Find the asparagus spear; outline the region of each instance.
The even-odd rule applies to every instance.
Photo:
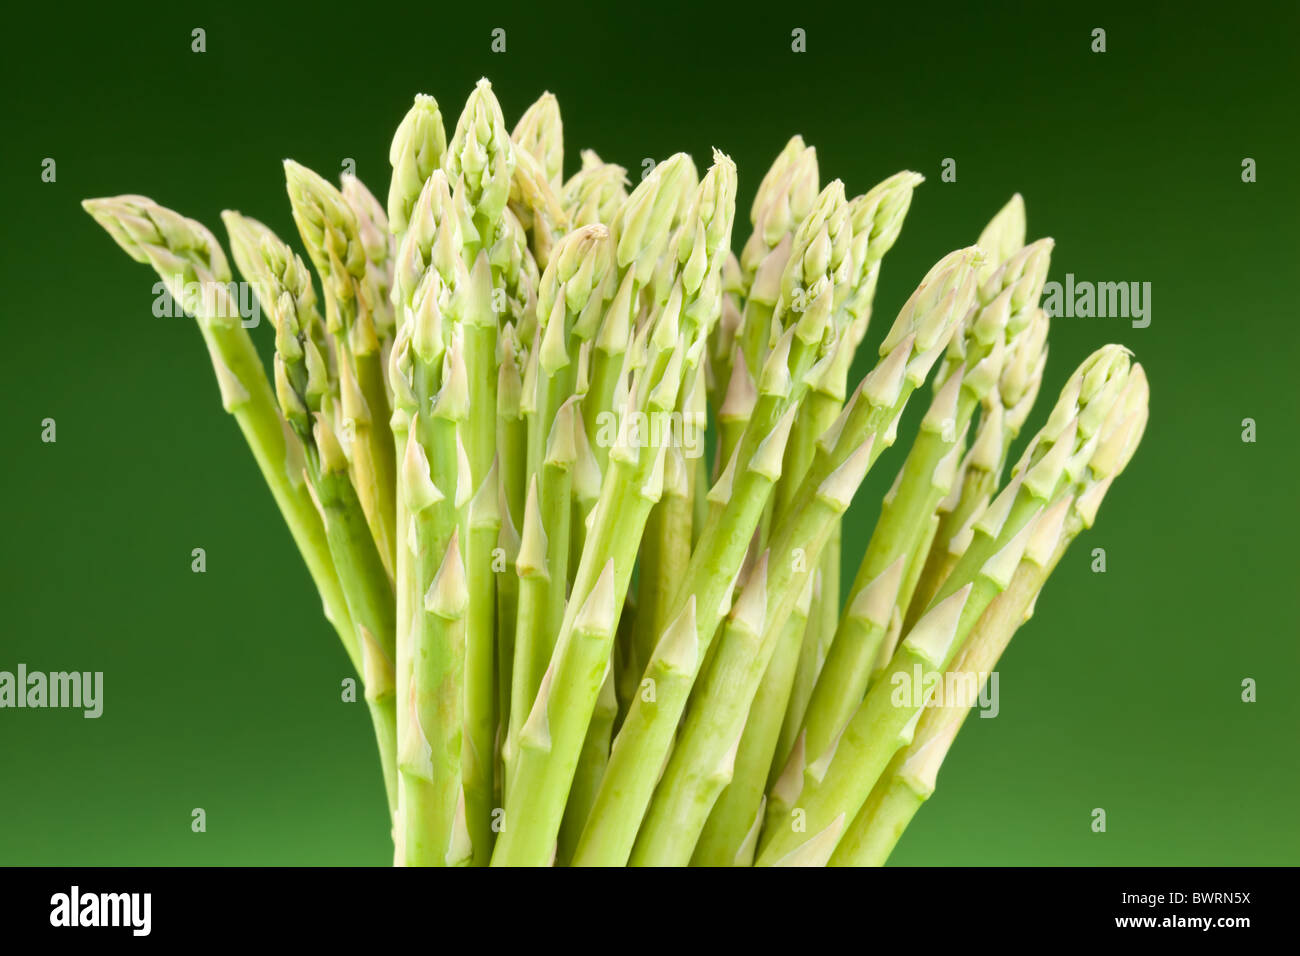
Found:
[[[1046,274],[1051,242],[1044,239],[1018,254],[996,271],[979,292],[984,304],[973,311],[960,335],[955,335],[937,378],[941,384],[892,490],[887,495],[849,596],[850,605],[900,559],[904,561],[903,580],[908,578],[907,560],[921,552],[931,515],[952,487],[967,428],[977,406],[996,387],[1008,345],[1027,325],[1017,319],[1035,308]],[[866,691],[890,609],[884,610],[886,620],[850,613],[842,617],[804,716],[805,746],[810,753],[822,753],[829,747]],[[777,759],[783,765],[794,742],[787,737]],[[891,585],[895,596],[899,585]]]
[[[706,371],[703,361],[692,369],[678,399],[676,422],[650,424],[673,429],[666,460],[663,495],[650,514],[639,560],[638,614],[633,632],[634,672],[648,664],[657,638],[670,619],[671,602],[690,559],[694,507],[692,488],[695,474],[694,464],[703,452],[702,442],[694,440],[705,425],[700,407]],[[721,314],[721,272],[727,253],[734,211],[736,174],[733,162],[715,150],[715,163],[693,196],[665,260],[677,279],[667,297],[676,309],[676,298],[681,298],[682,332],[690,341],[697,337],[708,340]]]
[[[769,332],[776,307],[783,291],[782,282],[794,250],[795,234],[820,200],[818,193],[819,172],[815,149],[805,145],[801,137],[796,135],[789,140],[760,183],[749,215],[753,230],[742,251],[739,260],[744,306],[735,338],[748,369],[761,369],[766,359]],[[724,448],[720,457],[729,462],[731,449]],[[722,381],[730,379],[730,369],[722,368]]]
[[[595,569],[614,556],[615,606],[620,608],[626,595],[636,551],[650,511],[661,495],[669,429],[654,426],[676,407],[686,369],[698,366],[720,303],[720,285],[715,280],[721,262],[717,252],[727,244],[734,207],[735,164],[715,152],[715,164],[698,189],[688,212],[692,226],[690,241],[679,243],[675,251],[680,270],[672,290],[626,351],[633,375],[616,445],[609,453],[609,464],[571,591],[574,595],[590,592]],[[517,773],[507,796],[507,829],[492,860],[496,865],[541,864],[552,856],[564,804],[609,659],[613,633],[600,642],[570,641],[575,601],[569,602],[547,675],[520,737]],[[636,231],[645,220],[633,216],[623,221],[623,233],[617,233],[616,263],[637,263]]]
[[[516,741],[537,692],[563,616],[568,572],[572,468],[577,456],[574,433],[574,408],[570,400],[577,372],[567,349],[575,324],[584,321],[584,312],[600,309],[599,290],[610,266],[612,249],[607,228],[597,224],[577,229],[560,241],[542,279],[538,303],[538,328],[523,385],[521,405],[526,423],[526,472],[542,483],[530,493],[525,515],[521,563],[517,563],[521,586],[512,675],[512,702],[506,745],[507,764],[513,759]]]
[[[628,197],[626,171],[621,165],[603,163],[593,151],[585,150],[582,154],[582,168],[564,183],[560,196],[562,210],[571,227],[576,228],[597,223],[609,226]]]
[[[221,215],[230,236],[233,256],[242,273],[247,277],[276,329],[275,387],[281,412],[303,445],[305,473],[321,513],[330,550],[361,647],[363,686],[379,743],[384,778],[392,814],[396,812],[396,712],[394,691],[395,626],[392,589],[348,473],[346,459],[321,405],[332,396],[327,361],[317,344],[325,340],[310,276],[304,264],[271,230],[257,221],[228,210]]]
[[[801,229],[785,282],[786,291],[775,315],[791,323],[773,350],[761,380],[758,406],[734,459],[710,495],[721,504],[708,521],[679,592],[678,608],[690,597],[696,598],[697,654],[686,662],[685,679],[657,689],[654,701],[635,700],[615,742],[609,766],[575,861],[588,864],[625,861],[655,783],[655,772],[666,758],[691,685],[709,647],[730,589],[779,473],[785,443],[818,348],[828,350],[839,331],[829,324],[834,314],[833,293],[846,271],[830,237],[837,235],[847,248],[847,210],[840,183],[830,185]],[[891,407],[910,393],[908,374],[924,376],[952,333],[954,317],[940,311],[934,315],[903,315],[883,348],[892,361],[883,362],[875,381],[882,401],[863,402],[853,421],[873,417],[873,407]],[[820,270],[808,309],[795,321],[790,314],[788,292],[815,270]],[[948,258],[940,272],[947,280],[949,266],[961,285],[974,253],[966,251]],[[679,658],[652,662],[644,677],[651,679],[666,668],[683,666]],[[809,487],[816,487],[829,476],[830,463],[808,470]],[[747,461],[743,473],[736,462]]]
[[[842,433],[827,455],[843,462],[818,486],[801,488],[803,505],[781,524],[738,598],[701,685],[696,687],[686,719],[641,827],[630,861],[634,865],[686,865],[714,801],[730,777],[753,696],[800,593],[807,590],[808,569],[816,563],[836,517],[844,512],[872,461],[877,434]]]
[[[603,316],[598,329],[577,328],[576,333],[584,339],[594,336],[588,387],[583,409],[587,437],[601,471],[605,470],[611,444],[609,439],[611,414],[617,407],[615,398],[624,375],[624,361],[640,307],[639,298],[668,242],[669,225],[691,169],[690,159],[680,152],[656,166],[622,205],[610,228],[615,250],[616,274],[610,278]]]
[[[359,238],[366,258],[364,273],[358,287],[358,303],[361,311],[370,315],[383,349],[390,348],[395,333],[396,323],[392,302],[393,269],[396,250],[384,208],[362,182],[354,175],[344,174],[341,181],[341,193],[356,218]]]
[[[466,846],[473,852],[463,808],[461,753],[464,721],[465,613],[472,598],[459,590],[466,577],[462,541],[470,536],[465,509],[472,497],[471,475],[462,435],[470,401],[462,326],[448,317],[464,310],[474,291],[461,254],[461,218],[454,213],[447,177],[439,170],[431,174],[414,206],[398,260],[395,288],[402,306],[402,320],[392,358],[390,376],[399,399],[395,425],[406,419],[407,438],[397,482],[410,520],[404,540],[411,557],[408,577],[397,589],[414,597],[409,626],[398,634],[399,752],[400,801],[398,840],[403,861],[409,865],[443,865],[462,862]]]
[[[996,491],[1008,453],[1036,399],[1047,357],[1046,340],[1049,319],[1041,308],[1028,309],[1027,325],[1019,336],[1009,342],[997,388],[991,390],[983,403],[975,439],[959,470],[960,477],[949,496],[938,508],[939,519],[931,544],[927,546],[924,568],[916,569],[918,577],[906,619],[908,627],[922,613],[955,564],[960,552],[954,550],[953,539]]]
[[[793,613],[786,621],[753,699],[734,761],[732,777],[719,795],[696,844],[690,863],[697,866],[751,866],[764,813],[766,782],[791,688],[789,677],[795,669],[807,623],[813,594],[814,577],[810,577]]]
[[[786,645],[775,653],[756,695],[754,710],[779,707],[785,719],[750,718],[741,742],[734,777],[718,801],[702,840],[716,861],[732,860],[751,831],[778,743],[778,732],[793,739],[839,616],[839,521],[834,521],[827,546],[822,549],[807,634],[783,637]],[[832,359],[821,366],[800,412],[784,466],[774,509],[777,516],[799,500],[799,481],[811,460],[816,441],[841,413],[849,365],[869,321],[880,261],[897,238],[915,186],[922,181],[918,174],[900,172],[850,203],[856,276],[844,307],[850,330],[839,340]]]
[[[664,445],[640,440],[635,433],[637,417],[664,413],[675,407],[687,344],[678,334],[677,315],[661,311],[648,331],[653,353],[633,377],[617,445],[612,449],[588,535],[552,658],[519,740],[515,774],[508,786],[504,824],[492,856],[492,865],[547,865],[554,855],[564,805],[609,660],[617,614],[627,590],[638,542],[652,504],[659,496],[663,476]],[[612,596],[598,603],[614,607],[608,627],[589,627],[579,627],[578,613],[596,589],[598,574],[611,576]],[[703,341],[692,347],[702,351]]]
[[[367,258],[356,216],[340,192],[317,174],[291,160],[285,160],[286,182],[296,225],[320,277],[325,295],[327,329],[334,338],[339,359],[342,424],[353,480],[389,576],[395,569],[395,462],[393,437],[387,424],[391,415],[375,313],[366,307],[376,305],[374,290],[366,292]]]
[[[505,211],[517,165],[517,152],[507,133],[501,109],[486,78],[479,81],[463,109],[443,159],[443,168],[453,188],[455,214],[461,221],[462,242],[459,251],[470,280],[463,307],[454,318],[464,342],[464,360],[469,389],[464,438],[472,488],[477,492],[488,478],[496,454],[497,402],[497,336],[500,316],[494,309],[494,290],[503,288],[506,256],[493,256],[494,247],[511,226]],[[466,813],[473,839],[475,864],[486,864],[491,847],[496,733],[496,688],[495,575],[492,569],[492,546],[476,547],[473,537],[465,560],[471,596],[466,624],[464,769]]]
[[[441,168],[447,145],[443,120],[436,100],[431,96],[419,94],[399,125],[390,146],[389,159],[393,172],[387,199],[387,215],[396,248],[400,249],[409,224],[411,214],[427,181],[434,171]]]
[[[874,686],[843,729],[823,752],[796,746],[772,794],[757,865],[824,865],[896,750],[910,742],[923,701],[915,694],[896,700],[893,687],[915,683],[915,675],[943,671],[992,599],[1007,587],[1032,532],[1033,524],[1069,481],[1080,474],[1097,443],[1097,429],[1111,409],[1128,375],[1128,358],[1122,349],[1107,346],[1090,357],[1072,376],[1048,422],[1035,438],[1021,471],[989,506],[972,530],[974,540],[929,609],[900,644],[890,664],[891,679]]]
[[[1148,389],[1141,365],[1133,365],[1123,391],[1108,416],[1085,476],[1059,497],[1049,517],[1039,522],[1008,588],[986,611],[949,669],[948,675],[969,678],[963,685],[946,678],[945,686],[969,687],[970,697],[945,698],[924,710],[911,743],[896,754],[830,860],[830,865],[882,865],[920,805],[933,794],[937,772],[988,675],[994,668],[1015,633],[1032,613],[1032,607],[1047,579],[1075,537],[1093,524],[1100,503],[1117,474],[1121,473],[1136,450],[1146,424]]]
[[[772,513],[778,518],[790,505],[799,482],[813,454],[813,445],[840,413],[847,388],[848,370],[869,323],[882,259],[898,238],[915,189],[924,179],[919,174],[905,171],[895,174],[852,201],[850,208],[853,237],[852,253],[857,275],[844,307],[849,325],[830,362],[815,377],[795,427],[784,470],[786,477],[779,486]],[[810,615],[810,628],[803,640],[795,669],[787,675],[774,675],[777,680],[794,682],[787,696],[787,708],[777,752],[785,756],[799,727],[838,622],[840,597],[840,526],[838,520],[832,528],[830,545],[822,553],[819,586]]]

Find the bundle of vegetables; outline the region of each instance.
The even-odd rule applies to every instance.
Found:
[[[227,291],[233,275],[218,241],[205,227],[139,195],[85,201],[85,208],[135,260],[151,265],[200,326],[226,407],[240,426],[366,690],[392,817],[396,863],[411,865],[839,865],[882,864],[924,798],[973,700],[895,692],[913,678],[989,673],[1071,541],[1094,522],[1101,500],[1138,445],[1148,416],[1146,377],[1121,346],[1103,346],[1072,374],[1044,426],[1003,473],[1043,381],[1048,320],[1039,304],[1052,241],[1026,242],[1023,204],[1014,196],[973,244],[946,255],[924,276],[882,339],[876,365],[856,384],[849,370],[866,336],[882,261],[896,239],[921,176],[904,171],[851,199],[839,179],[821,186],[815,152],[795,136],[760,182],[740,256],[731,252],[738,172],[720,151],[702,177],[685,153],[658,163],[630,193],[624,169],[588,152],[566,180],[559,106],[544,94],[509,133],[489,83],[478,83],[448,140],[437,102],[419,95],[393,139],[387,208],[351,175],[337,187],[292,160],[284,164],[293,217],[312,268],[265,225],[233,211],[223,214],[235,263],[275,325],[275,358],[269,377]],[[896,441],[903,409],[934,372],[933,396],[845,593],[841,523],[865,475]]]

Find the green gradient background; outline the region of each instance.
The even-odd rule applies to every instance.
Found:
[[[5,71],[3,428],[5,519],[0,539],[0,669],[106,671],[106,711],[98,721],[65,711],[0,710],[0,864],[384,864],[391,858],[379,776],[365,708],[338,701],[348,665],[236,427],[222,412],[206,354],[190,321],[151,316],[152,273],[128,260],[77,206],[82,197],[141,191],[217,228],[220,209],[231,205],[293,236],[278,160],[287,155],[334,175],[345,156],[382,196],[389,138],[415,91],[433,92],[453,119],[476,78],[490,76],[511,122],[543,88],[560,97],[572,170],[580,146],[639,171],[641,157],[722,147],[738,161],[744,211],[769,160],[795,131],[817,146],[824,177],[841,176],[853,195],[902,167],[928,176],[882,277],[873,342],[931,262],[969,241],[1014,190],[1026,195],[1031,235],[1057,238],[1052,278],[1151,281],[1154,321],[1142,331],[1116,319],[1057,319],[1044,394],[1050,398],[1089,350],[1117,338],[1134,348],[1152,380],[1152,423],[1138,457],[1107,500],[1096,529],[1067,558],[1001,667],[1001,717],[971,721],[893,862],[909,864],[1300,864],[1296,542],[1297,343],[1296,7],[1237,6],[1223,13],[1034,6],[948,10],[915,4],[832,15],[802,4],[754,14],[646,6],[575,13],[563,34],[539,14],[477,4],[461,19],[431,8],[392,27],[382,4],[290,14],[267,2],[242,13],[88,12],[45,3],[10,13]],[[846,527],[847,572],[853,569],[901,455],[897,448],[865,486]],[[1107,548],[1109,573],[1090,573],[1089,548]],[[1089,52],[1092,27],[1108,29],[1109,53]],[[508,53],[489,53],[489,31],[508,29]],[[58,444],[38,440],[43,417],[58,419]],[[808,30],[808,53],[790,53],[790,29]],[[1242,678],[1259,681],[1259,702],[1240,703]],[[206,28],[208,53],[189,52],[192,27]],[[206,548],[208,573],[190,573],[191,548]],[[1259,183],[1240,182],[1244,156],[1258,160]],[[940,182],[941,158],[957,158],[957,183]],[[1092,808],[1107,809],[1108,833],[1089,831]],[[190,832],[192,807],[207,809],[208,832]],[[1241,443],[1242,418],[1258,421],[1258,443]],[[40,182],[42,158],[57,159],[57,183]]]

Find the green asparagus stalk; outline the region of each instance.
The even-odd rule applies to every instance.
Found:
[[[325,337],[309,272],[290,248],[261,223],[228,210],[222,216],[230,236],[234,260],[253,288],[276,329],[275,384],[278,403],[287,422],[303,444],[305,473],[321,513],[330,550],[361,646],[365,695],[379,743],[390,812],[396,813],[397,776],[396,771],[395,625],[392,589],[348,473],[346,459],[321,406],[332,395],[327,362],[318,345]]]
[[[692,489],[695,473],[694,463],[703,452],[702,436],[708,412],[702,407],[707,369],[702,361],[692,371],[679,397],[678,423],[669,423],[673,431],[666,465],[664,495],[652,511],[640,559],[640,584],[637,621],[633,634],[634,671],[648,663],[656,640],[668,622],[672,600],[690,559],[695,503]],[[722,310],[721,272],[726,259],[734,213],[736,174],[732,161],[715,150],[715,162],[688,204],[665,261],[676,279],[667,298],[681,297],[682,330],[688,339],[710,339]]]
[[[815,149],[805,145],[801,137],[793,136],[760,182],[750,213],[753,230],[739,258],[745,301],[736,339],[747,366],[751,370],[761,369],[766,360],[772,318],[784,290],[782,283],[794,249],[795,234],[819,201],[818,191],[819,173]],[[729,369],[723,368],[723,380],[729,380]],[[724,450],[724,461],[731,460]]]
[[[610,229],[614,244],[616,273],[609,282],[610,294],[598,329],[595,333],[590,360],[589,385],[583,407],[587,438],[602,473],[606,470],[611,443],[609,436],[615,417],[610,413],[618,407],[615,397],[624,374],[624,360],[636,323],[640,297],[668,243],[669,224],[677,206],[691,167],[689,157],[679,153],[657,165],[621,207]],[[591,337],[591,331],[580,328],[580,335]]]
[[[278,412],[275,397],[255,348],[226,289],[232,274],[216,239],[205,227],[139,195],[85,200],[82,206],[134,260],[151,266],[167,286],[169,293],[193,315],[207,346],[221,393],[223,407],[234,417],[277,504],[322,599],[325,612],[358,672],[365,675],[364,653],[331,554],[324,526],[303,476],[305,454],[302,443]],[[187,295],[187,287],[199,289],[198,296]]]
[[[729,797],[725,791],[705,833],[717,859],[732,859],[752,828],[765,782],[775,771],[770,769],[774,752],[789,752],[839,617],[839,521],[832,526],[830,542],[822,553],[807,635],[798,639],[798,650],[775,654],[759,693],[764,702],[779,698],[785,716],[782,721],[754,720],[747,725],[740,752],[747,756],[752,752],[767,754],[767,764],[752,759],[739,761],[731,785],[748,796]],[[816,374],[796,426],[796,438],[788,452],[775,510],[778,515],[799,497],[794,491],[810,460],[815,440],[829,428],[842,409],[849,363],[869,321],[880,261],[897,238],[915,186],[922,181],[917,173],[899,173],[850,203],[856,273],[852,291],[844,305],[849,325],[832,358]],[[725,846],[720,845],[723,831],[730,835]],[[761,740],[750,740],[757,734],[774,734]]]
[[[990,392],[981,408],[979,425],[970,449],[959,470],[961,476],[949,497],[938,507],[939,521],[911,599],[906,621],[909,627],[924,610],[961,555],[954,548],[954,539],[975,513],[988,502],[996,491],[1009,451],[1036,399],[1046,362],[1048,318],[1040,307],[1030,313],[1027,327],[1008,346],[998,387]]]
[[[896,241],[910,206],[913,191],[924,180],[920,174],[906,171],[893,175],[850,203],[850,214],[853,233],[852,254],[856,272],[848,299],[843,303],[849,325],[831,360],[817,374],[796,423],[781,482],[774,501],[773,514],[778,518],[790,505],[795,490],[811,458],[815,442],[835,420],[843,406],[849,368],[869,323],[882,259]],[[787,754],[802,721],[814,685],[833,638],[839,617],[840,589],[839,521],[832,527],[832,545],[823,550],[819,585],[810,616],[810,630],[803,641],[795,670],[785,678],[793,681],[777,752]]]
[[[566,349],[576,323],[584,321],[584,311],[600,309],[598,290],[605,281],[612,251],[607,228],[598,224],[581,228],[561,240],[542,279],[537,308],[539,325],[524,381],[521,406],[526,420],[526,471],[543,482],[525,514],[524,536],[526,563],[516,564],[521,579],[520,614],[516,625],[510,713],[506,746],[506,764],[512,763],[517,739],[537,691],[563,617],[568,571],[572,469],[578,455],[573,430],[574,407],[570,400],[577,370]]]
[[[374,290],[365,290],[368,260],[356,216],[342,194],[317,174],[290,160],[285,161],[286,180],[294,218],[307,251],[321,278],[326,306],[326,327],[335,340],[339,361],[342,432],[351,465],[352,478],[386,568],[391,576],[395,568],[395,452],[391,430],[387,424],[391,416],[380,340],[374,314],[366,306],[376,306]]]
[[[613,727],[618,714],[618,704],[615,688],[614,670],[611,666],[606,672],[585,738],[566,805],[558,841],[557,865],[569,865],[591,809],[601,779],[607,766]]]
[[[1006,592],[998,597],[985,613],[949,669],[944,686],[970,689],[969,696],[947,697],[924,710],[911,743],[895,756],[830,860],[830,865],[882,865],[920,805],[932,795],[939,767],[983,685],[1018,629],[1032,613],[1032,608],[1047,579],[1075,537],[1094,523],[1101,500],[1136,450],[1146,424],[1148,389],[1141,365],[1133,365],[1120,398],[1113,407],[1083,479],[1065,493],[1038,524]],[[953,677],[966,678],[960,684]]]
[[[447,177],[438,169],[431,174],[413,208],[397,263],[395,286],[403,317],[391,363],[395,395],[401,396],[393,424],[405,423],[407,439],[397,485],[410,518],[404,541],[411,554],[408,579],[398,584],[398,592],[414,596],[409,628],[398,632],[399,748],[399,855],[407,865],[444,865],[463,862],[466,848],[473,852],[463,805],[462,778],[466,620],[471,595],[456,593],[465,576],[463,541],[470,536],[466,508],[474,493],[462,434],[470,400],[462,327],[448,317],[464,310],[473,290],[462,256],[461,218],[454,213]]]
[[[1001,267],[979,292],[985,304],[975,309],[959,335],[955,335],[938,375],[939,388],[892,490],[887,495],[849,596],[850,605],[895,562],[920,554],[934,510],[953,487],[966,431],[977,406],[996,388],[1009,339],[1019,335],[1026,325],[1009,320],[1035,308],[1046,274],[1052,242],[1042,239]],[[884,632],[879,621],[848,613],[841,621],[803,718],[808,753],[822,753],[828,748],[864,695]],[[789,751],[781,750],[778,759],[783,765]],[[909,570],[905,562],[902,580],[908,580]]]
[[[877,435],[842,432],[828,456],[843,462],[818,486],[801,488],[801,505],[780,525],[737,600],[701,684],[695,688],[686,719],[647,812],[630,860],[633,865],[687,865],[716,797],[729,780],[753,697],[799,595],[805,591],[810,568],[815,566],[836,518],[843,513],[870,466]]]
[[[588,591],[596,562],[615,555],[615,605],[620,607],[627,592],[633,562],[650,510],[661,495],[669,429],[652,426],[676,408],[685,368],[698,366],[720,306],[720,253],[729,240],[735,193],[735,166],[727,157],[715,153],[715,163],[687,209],[686,240],[677,242],[674,252],[680,270],[672,292],[658,308],[654,319],[627,349],[628,363],[635,371],[617,446],[609,452],[610,463],[573,586],[574,595]],[[605,642],[569,642],[574,602],[570,600],[548,673],[555,675],[551,685],[545,680],[520,738],[519,769],[507,799],[508,828],[493,858],[494,864],[540,864],[553,855],[564,800],[570,786],[611,651],[613,632]],[[617,237],[620,268],[625,260],[623,241],[634,241],[638,218],[629,216]]]
[[[847,211],[838,181],[828,188],[800,232],[786,281],[789,290],[815,266],[823,271],[807,311],[782,335],[761,378],[759,404],[736,455],[748,461],[743,474],[732,463],[710,495],[725,504],[709,518],[679,594],[679,607],[688,596],[696,596],[697,654],[684,679],[658,688],[654,701],[635,700],[615,742],[607,773],[575,861],[600,864],[625,860],[655,783],[654,772],[667,757],[688,690],[708,650],[730,589],[778,476],[791,423],[803,396],[814,357],[811,344],[839,331],[829,324],[834,312],[832,295],[843,274],[830,235],[840,235],[847,246]],[[854,421],[876,418],[873,409],[882,405],[895,413],[879,423],[882,431],[896,416],[910,391],[906,365],[911,359],[913,375],[925,375],[952,333],[954,318],[927,316],[915,329],[909,314],[886,343],[885,351],[894,361],[882,363],[877,384],[889,380],[890,401],[864,402]],[[653,680],[657,671],[679,667],[681,658],[660,661],[658,651],[644,677]],[[806,481],[815,488],[829,476],[829,463],[810,469]],[[959,272],[968,272],[972,253],[958,253],[953,261]],[[777,320],[790,314],[786,305],[778,304]]]
[[[813,595],[813,580],[811,576],[793,612],[783,625],[781,634],[754,697],[734,761],[732,777],[720,794],[698,839],[690,863],[697,866],[751,866],[766,804],[765,792],[768,770],[773,761],[778,735],[791,690],[790,676],[795,669],[806,627]]]
[[[554,653],[519,740],[515,774],[508,787],[504,823],[492,857],[492,865],[547,865],[553,858],[564,807],[609,659],[618,614],[629,584],[636,551],[650,509],[661,492],[665,446],[640,440],[635,433],[637,415],[663,414],[675,407],[683,369],[686,344],[678,335],[678,316],[661,312],[650,333],[654,352],[634,376],[618,441],[613,449],[575,578]],[[611,576],[611,597],[598,603],[614,607],[607,625],[578,627],[579,609],[587,605],[602,574]]]
[[[1128,376],[1129,362],[1124,350],[1109,346],[1092,355],[1072,376],[1046,425],[1035,438],[1019,472],[972,527],[973,541],[924,616],[901,642],[891,661],[889,681],[875,684],[849,721],[824,750],[814,750],[802,737],[772,792],[757,865],[824,865],[896,750],[910,742],[924,702],[920,692],[895,697],[896,687],[918,687],[917,674],[942,673],[993,598],[1007,588],[1037,519],[1062,490],[1081,473],[1097,444],[1097,429],[1109,413]]]
[[[506,210],[519,156],[506,130],[501,109],[487,80],[480,80],[465,104],[443,159],[443,169],[453,186],[454,205],[464,239],[459,250],[470,280],[463,308],[453,317],[463,337],[465,369],[469,386],[464,442],[469,463],[470,483],[477,493],[487,479],[496,456],[497,400],[497,335],[501,318],[497,290],[504,289],[507,256],[495,251],[503,235],[512,249],[517,243],[507,236],[512,224]],[[495,758],[497,725],[495,588],[497,579],[492,569],[494,547],[470,548],[465,557],[471,596],[466,624],[464,767],[466,814],[473,840],[476,865],[486,865],[491,848]]]

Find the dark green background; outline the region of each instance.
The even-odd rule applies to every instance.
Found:
[[[1152,282],[1152,326],[1140,331],[1117,319],[1057,319],[1038,423],[1069,371],[1096,346],[1118,339],[1133,348],[1152,381],[1152,423],[1137,459],[1109,496],[1096,529],[1066,559],[1001,667],[1002,716],[970,722],[894,862],[974,864],[1300,864],[1296,594],[1297,328],[1296,7],[1179,5],[1141,13],[1123,7],[856,5],[839,14],[796,4],[772,9],[607,5],[599,12],[515,12],[487,3],[389,13],[389,6],[315,4],[296,14],[265,2],[238,13],[75,9],[45,2],[7,12],[4,143],[3,530],[0,534],[0,669],[106,671],[106,713],[96,722],[69,711],[0,711],[0,864],[386,864],[391,849],[365,708],[338,701],[348,665],[235,425],[222,413],[207,357],[190,320],[151,316],[152,273],[128,260],[77,206],[82,197],[141,191],[217,228],[220,209],[233,206],[293,235],[278,162],[287,155],[332,175],[352,156],[361,179],[384,195],[389,137],[416,91],[436,94],[451,123],[477,77],[490,76],[511,122],[545,88],[560,97],[573,170],[580,146],[639,171],[641,159],[687,149],[703,166],[714,144],[738,161],[743,211],[769,161],[795,131],[818,148],[823,178],[842,177],[853,195],[902,167],[928,176],[882,277],[873,342],[931,262],[973,238],[1014,190],[1026,195],[1031,235],[1056,237],[1053,277]],[[851,572],[901,454],[897,449],[864,487],[845,531]],[[1108,573],[1089,572],[1090,548],[1107,549]],[[1108,29],[1108,53],[1090,53],[1090,30]],[[489,53],[492,28],[508,30],[508,53]],[[208,573],[190,573],[191,548],[206,548]],[[40,421],[57,419],[58,444],[40,443]],[[791,28],[807,29],[808,53],[790,52]],[[1242,157],[1258,160],[1258,183],[1241,183]],[[190,53],[191,28],[207,29],[207,53]],[[208,832],[190,832],[191,808],[207,809]],[[1258,680],[1258,703],[1239,701],[1244,677]],[[1108,833],[1089,830],[1093,807],[1108,811]],[[957,182],[940,182],[942,158],[957,159]],[[1242,444],[1243,418],[1258,421],[1258,443]],[[40,182],[43,158],[57,160],[57,183]]]

